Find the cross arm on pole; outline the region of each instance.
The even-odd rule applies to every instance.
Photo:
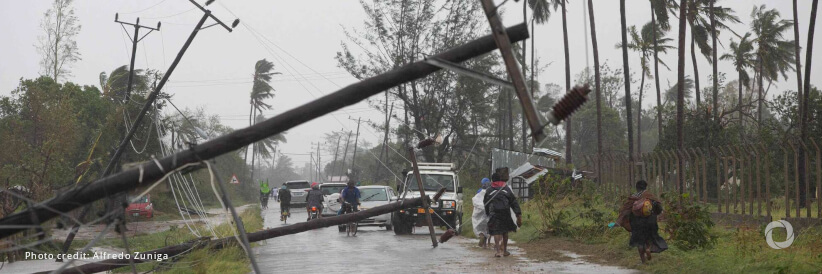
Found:
[[[210,18],[214,20],[220,25],[230,32],[240,23],[239,19],[235,19],[232,23],[232,26],[230,27],[224,23],[203,6],[193,0],[189,0],[189,1],[202,11],[206,13]],[[209,0],[206,2],[206,6],[210,5],[215,0]],[[214,24],[210,25],[202,28],[200,29],[204,29],[213,26]]]

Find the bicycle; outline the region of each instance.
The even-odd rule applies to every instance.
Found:
[[[358,222],[354,221],[355,222],[349,222],[347,225],[347,236],[356,236],[357,231],[358,227]],[[344,202],[343,207],[343,214],[350,214],[355,212],[353,209],[353,205],[347,202]]]
[[[284,224],[287,224],[287,218],[290,217],[290,210],[287,206],[286,208],[281,208],[281,222],[282,220]]]

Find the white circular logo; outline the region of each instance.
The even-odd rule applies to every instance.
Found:
[[[765,231],[766,241],[769,246],[774,249],[783,249],[791,246],[795,239],[792,226],[788,221],[784,220],[778,220],[770,223],[766,226]],[[774,228],[785,228],[787,232],[786,240],[782,242],[775,242],[773,239],[773,232]]]

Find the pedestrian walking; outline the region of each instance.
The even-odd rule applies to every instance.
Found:
[[[509,237],[509,232],[516,232],[517,228],[522,225],[521,214],[521,210],[518,202],[512,191],[501,178],[500,174],[496,173],[492,177],[492,183],[490,188],[486,190],[484,201],[485,213],[489,216],[488,225],[489,234],[494,236],[495,248],[495,257],[510,256],[510,254],[507,250],[507,245]],[[515,223],[510,212],[513,211],[516,219]]]
[[[636,188],[637,192],[628,197],[623,204],[620,210],[617,223],[631,233],[629,244],[632,248],[637,246],[642,265],[651,259],[651,253],[660,253],[668,248],[667,244],[663,238],[659,236],[658,231],[657,215],[661,214],[662,210],[661,204],[651,192],[647,191],[647,182],[641,180],[636,183]]]
[[[485,211],[484,201],[486,190],[491,186],[491,180],[487,178],[483,178],[481,182],[481,186],[478,191],[472,199],[473,208],[472,221],[474,233],[479,239],[479,246],[485,248],[490,240],[488,229],[488,217]]]

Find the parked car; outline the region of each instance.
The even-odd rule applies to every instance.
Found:
[[[285,184],[292,195],[291,204],[292,207],[297,205],[306,206],[306,197],[307,193],[310,189],[310,183],[305,180],[296,180],[292,181],[287,181]]]
[[[324,196],[324,204],[323,209],[322,216],[336,216],[339,210],[341,205],[338,200],[340,196],[340,192],[347,187],[347,183],[324,183],[320,185],[320,189]]]
[[[364,210],[375,207],[384,205],[398,200],[398,195],[391,187],[375,185],[373,186],[364,186],[358,187],[360,191],[361,197],[360,199],[361,205],[358,210]],[[387,213],[385,214],[365,219],[358,222],[358,226],[377,226],[386,228],[386,230],[392,230],[393,228],[392,219],[393,213]]]
[[[133,217],[137,218],[138,217],[153,218],[153,203],[151,202],[150,193],[140,197],[134,202],[130,203],[126,209],[126,214]],[[129,198],[130,201],[134,200],[134,196]]]

